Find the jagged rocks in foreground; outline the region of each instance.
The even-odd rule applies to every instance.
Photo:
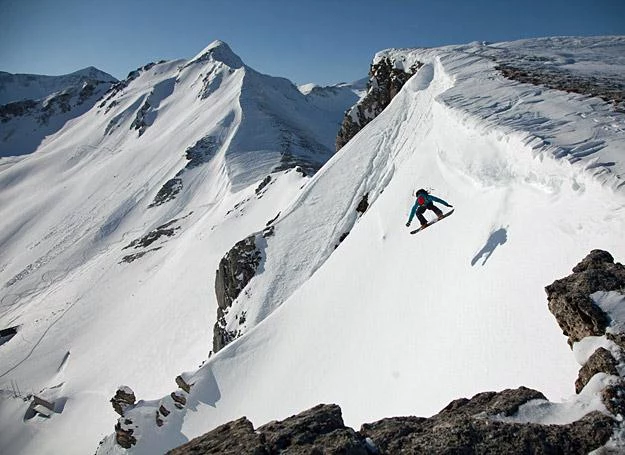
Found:
[[[453,402],[437,415],[431,418],[407,417],[390,418],[364,425],[358,432],[344,425],[340,408],[336,405],[320,405],[279,422],[272,422],[254,430],[252,423],[245,418],[228,423],[168,453],[174,455],[199,454],[292,454],[338,454],[353,455],[415,453],[440,454],[470,454],[474,453],[511,454],[543,453],[550,454],[585,454],[605,444],[612,434],[613,419],[598,412],[590,413],[582,419],[569,425],[546,425],[499,422],[495,417],[511,415],[522,404],[533,399],[544,399],[541,393],[527,388],[520,388],[499,393],[490,392],[479,394],[470,400],[462,399]]]
[[[302,413],[279,422],[272,422],[255,430],[251,422],[244,417],[238,420],[226,424],[167,453],[173,455],[196,454],[247,454],[264,455],[286,453],[294,455],[301,454],[321,454],[326,453],[352,455],[368,455],[364,438],[350,428],[344,426],[340,408],[336,405],[319,405]]]

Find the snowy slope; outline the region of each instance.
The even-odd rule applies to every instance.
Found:
[[[275,234],[267,239],[263,268],[233,305],[233,311],[246,310],[251,330],[210,359],[201,369],[183,375],[193,385],[184,410],[173,410],[159,429],[153,418],[163,400],[141,402],[127,414],[139,442],[130,453],[152,453],[170,448],[244,414],[257,425],[287,416],[320,402],[339,403],[348,426],[392,415],[432,415],[454,398],[523,385],[540,390],[557,402],[572,397],[578,366],[547,306],[543,287],[564,274],[592,248],[604,248],[618,258],[625,257],[621,234],[625,228],[625,200],[622,169],[625,150],[625,117],[601,100],[514,82],[501,77],[482,43],[437,49],[386,51],[399,65],[417,60],[426,63],[385,110],[321,169],[274,224]],[[456,207],[454,216],[413,237],[404,226],[416,187],[429,187]],[[561,40],[550,52],[557,56],[563,43],[584,48],[577,57],[592,56],[591,65],[622,53],[624,40],[595,38]],[[100,453],[119,453],[112,436],[100,447]],[[366,193],[370,207],[361,218],[355,209]],[[583,410],[577,409],[559,420],[573,419]],[[528,42],[505,45],[522,50]],[[549,53],[545,40],[540,45],[543,53]],[[350,233],[335,250],[345,232]]]
[[[57,132],[69,120],[79,117],[93,107],[97,101],[117,80],[108,74],[92,67],[61,76],[48,76],[21,74],[0,73],[0,157],[19,156],[34,152],[45,137]]]
[[[33,155],[0,167],[0,329],[17,327],[17,334],[0,345],[0,451],[10,453],[91,453],[118,419],[108,402],[119,385],[129,385],[142,401],[128,413],[139,441],[132,453],[160,453],[231,419],[246,415],[256,424],[289,415],[319,402],[338,402],[349,426],[390,415],[433,413],[460,396],[521,385],[537,388],[556,401],[571,396],[578,367],[547,307],[543,287],[564,274],[592,248],[604,248],[622,261],[625,251],[619,236],[625,226],[622,175],[625,119],[603,101],[509,81],[494,70],[496,47],[479,44],[426,50],[388,50],[399,65],[417,59],[426,63],[384,111],[310,179],[288,168],[296,163],[312,169],[332,155],[337,118],[311,102],[288,81],[261,75],[248,68],[222,42],[214,42],[192,60],[147,65],[107,95],[99,105],[46,141]],[[234,243],[261,229],[279,212],[273,236],[267,238],[261,271],[234,303],[232,312],[247,311],[247,334],[207,360],[216,310],[214,282],[218,262]],[[414,237],[404,227],[416,187],[429,187],[457,208],[453,216]],[[546,55],[558,55],[563,44],[583,43],[588,67],[622,54],[622,41],[613,37],[601,48],[602,39],[564,39],[555,47],[538,45]],[[173,410],[159,429],[154,420],[160,403],[170,404],[175,377],[181,373],[193,386],[185,409]],[[51,418],[28,417],[28,403],[10,396],[16,384],[23,394],[36,393],[60,406]],[[271,173],[274,181],[259,198],[255,191],[261,179]],[[531,42],[504,44],[518,53],[531,53]],[[122,452],[109,435],[98,452]],[[361,217],[356,209],[366,193],[370,208]]]
[[[216,41],[190,60],[145,65],[118,84],[90,111],[70,122],[26,158],[9,160],[0,170],[0,330],[14,328],[16,336],[3,338],[0,347],[0,453],[91,453],[116,419],[109,401],[121,383],[131,384],[140,395],[155,396],[165,394],[177,373],[198,367],[208,356],[217,306],[214,291],[215,268],[234,243],[262,227],[290,202],[309,178],[294,169],[296,165],[313,172],[332,155],[337,124],[347,105],[336,112],[316,108],[287,80],[263,75],[244,65],[225,43]],[[47,420],[28,414],[28,402],[12,397],[18,387],[22,395],[34,393],[58,404],[60,413]],[[272,175],[272,183],[259,195],[254,191],[265,176]]]

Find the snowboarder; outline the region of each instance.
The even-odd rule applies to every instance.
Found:
[[[426,227],[428,223],[423,214],[426,209],[434,211],[440,221],[443,217],[443,212],[432,203],[437,202],[449,207],[454,207],[445,201],[430,194],[424,189],[419,189],[416,193],[416,199],[414,204],[410,213],[409,219],[405,226],[409,227],[414,216],[416,215],[420,222],[422,228]]]

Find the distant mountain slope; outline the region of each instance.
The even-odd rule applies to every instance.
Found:
[[[93,107],[94,103],[118,80],[92,66],[67,75],[59,76],[48,76],[21,74],[0,73],[0,157],[17,156],[34,152],[45,137],[57,132],[70,120],[79,117]]]
[[[333,146],[339,120],[349,105],[315,106],[288,80],[260,74],[244,64],[225,43],[216,40],[192,59],[147,64],[115,84],[90,110],[64,125],[27,156],[0,160],[0,423],[0,453],[83,453],[93,451],[114,417],[107,398],[121,382],[133,383],[139,393],[160,396],[169,388],[168,383],[178,372],[197,367],[209,354],[217,310],[214,282],[219,261],[236,242],[261,229],[279,212],[285,210],[317,170],[333,155]],[[65,405],[45,423],[27,409],[29,403],[12,397],[10,384],[18,384],[20,392]],[[89,422],[80,429],[81,438],[71,442],[78,421]],[[167,362],[152,362],[157,352],[167,352]]]
[[[66,75],[56,76],[51,76],[27,74],[13,74],[0,71],[0,105],[27,100],[35,100],[47,97],[57,92],[81,85],[86,81],[96,81],[114,83],[118,81],[114,77],[94,67],[88,67]]]

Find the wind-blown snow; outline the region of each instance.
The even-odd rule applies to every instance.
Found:
[[[601,101],[504,80],[478,44],[427,50],[388,50],[386,55],[426,63],[382,112],[308,180],[295,171],[277,171],[260,200],[254,192],[260,179],[285,162],[290,151],[309,164],[329,158],[331,118],[285,80],[268,79],[244,66],[235,69],[203,52],[196,61],[161,64],[147,70],[99,110],[93,110],[30,157],[0,171],[2,325],[19,327],[18,334],[0,348],[0,380],[58,399],[67,399],[63,412],[45,421],[21,421],[27,405],[11,397],[0,400],[0,420],[5,424],[0,448],[11,453],[68,453],[67,442],[79,427],[83,438],[71,440],[76,453],[92,451],[103,436],[110,433],[117,417],[108,401],[120,384],[130,386],[142,402],[129,412],[139,441],[130,453],[159,453],[244,414],[257,425],[287,416],[320,402],[338,403],[349,426],[393,415],[431,415],[457,397],[523,385],[541,390],[552,401],[569,399],[579,367],[547,306],[544,286],[563,276],[593,248],[609,250],[616,259],[625,257],[621,236],[625,226],[622,174],[625,118]],[[247,333],[196,368],[206,359],[215,320],[214,273],[222,256],[234,243],[261,229],[280,211],[267,240],[262,268],[234,303],[232,311],[247,311]],[[456,207],[453,216],[412,237],[405,227],[415,188],[426,187]],[[203,166],[182,173],[183,189],[174,200],[146,210],[160,187],[185,166],[184,151],[208,135],[218,141],[215,157]],[[150,246],[160,248],[129,264],[119,264],[129,242],[176,218],[180,230]],[[185,410],[172,409],[162,428],[155,427],[154,414],[175,387],[173,378],[182,372],[192,387]],[[110,435],[98,453],[121,453]],[[569,408],[559,413],[551,409],[550,421],[562,421],[574,414]],[[595,409],[596,390],[588,388],[587,409]],[[362,216],[355,210],[366,194],[370,207]],[[606,52],[597,47],[596,61]]]

